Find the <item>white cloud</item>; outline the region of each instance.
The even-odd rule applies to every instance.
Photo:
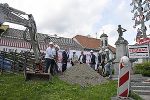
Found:
[[[37,24],[38,32],[43,33],[52,33],[50,34],[57,33],[68,33],[67,37],[68,36],[72,36],[72,34],[81,34],[85,35],[93,32],[93,30],[94,24],[98,22],[102,17],[102,13],[107,5],[107,4],[109,0],[99,0],[101,1],[94,0],[90,1],[92,0],[2,0],[2,2],[5,2],[9,4],[10,6],[23,11],[27,13],[32,13],[34,16],[35,20]]]
[[[115,10],[116,15],[118,15],[119,19],[119,23],[117,24],[121,24],[123,28],[125,28],[127,30],[124,34],[123,37],[130,43],[128,44],[133,44],[136,42],[134,40],[136,36],[137,31],[136,33],[136,29],[133,28],[134,22],[132,19],[133,15],[131,12],[132,8],[130,5],[131,1],[130,3],[129,0],[123,0],[119,1],[120,6],[119,4]]]
[[[99,35],[103,34],[103,32],[108,35],[108,43],[113,46],[115,47],[115,43],[118,38],[117,28],[116,25],[108,24],[103,26],[102,25],[102,29],[101,27],[98,33],[101,34]]]
[[[5,2],[9,4],[10,6],[23,11],[27,13],[31,13],[34,17],[37,24],[38,32],[43,33],[53,34],[57,34],[59,36],[68,37],[72,37],[78,34],[82,35],[86,35],[90,34],[91,36],[96,37],[96,32],[101,33],[103,29],[108,35],[109,37],[109,43],[113,46],[115,42],[118,37],[117,28],[118,24],[121,24],[123,28],[127,29],[127,32],[124,33],[124,37],[130,42],[128,43],[133,43],[136,33],[134,29],[132,27],[135,23],[131,20],[133,15],[131,12],[130,5],[130,0],[78,0],[1,0],[1,2]],[[15,25],[11,25],[12,28]],[[19,27],[16,28],[20,28],[20,25]]]

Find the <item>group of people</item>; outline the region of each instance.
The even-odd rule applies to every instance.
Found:
[[[58,64],[58,52],[60,48],[60,47],[52,42],[51,43],[50,41],[49,46],[46,50],[45,59],[45,67],[46,65],[45,70],[45,74],[46,72],[47,74],[50,67],[50,72],[53,76],[54,75],[54,71],[58,72],[57,73],[59,72],[57,62]],[[75,63],[79,62],[80,64],[85,63],[86,63],[86,54],[85,56],[82,50],[81,54],[79,58],[78,57],[75,53],[77,52],[73,51],[73,55],[70,62],[71,62],[71,65],[74,66],[75,64]],[[69,57],[69,51],[67,47],[66,47],[64,51],[62,53],[62,58],[61,62],[62,66],[62,70],[61,71],[63,72],[67,69],[67,65]]]
[[[72,66],[73,66],[77,63],[83,64],[86,63],[86,56],[82,50],[81,53],[79,57],[76,55],[76,51],[74,50],[70,61]]]
[[[51,42],[50,41],[49,46],[46,50],[45,61],[46,66],[45,71],[45,73],[48,73],[48,69],[50,68],[50,72],[53,76],[54,74],[54,68],[56,72],[59,72],[57,62],[58,64],[58,52],[60,48],[58,45],[54,45],[54,44],[55,43]],[[71,57],[69,57],[69,50],[70,49],[66,48],[65,49],[62,53],[62,58],[61,62],[62,66],[62,70],[60,71],[64,72],[67,68],[68,59],[70,59],[70,62],[72,66],[76,65],[77,63],[82,64],[88,63],[87,62],[87,57],[84,53],[84,51],[81,51],[81,55],[80,53],[79,58],[77,55],[75,50],[74,49],[73,53]],[[102,66],[103,74],[105,71],[105,65],[109,66],[106,63],[106,53],[99,52],[97,57],[91,49],[90,53],[90,57],[88,62],[91,68],[94,68],[92,69],[96,70],[100,67],[98,66]],[[96,65],[97,63],[97,67]]]
[[[85,63],[89,63],[90,67],[94,70],[99,71],[100,68],[101,70],[101,74],[106,76],[110,76],[108,77],[111,78],[112,72],[112,63],[115,58],[109,59],[108,55],[109,57],[109,55],[106,54],[106,52],[99,51],[97,57],[94,53],[92,49],[90,52],[90,57],[89,59],[85,59],[87,58],[83,51],[81,51],[81,54],[78,59],[78,56],[77,56],[75,51],[73,51],[73,54],[71,58],[71,63],[73,67],[76,63],[81,63],[79,64]],[[89,62],[86,62],[87,61]]]

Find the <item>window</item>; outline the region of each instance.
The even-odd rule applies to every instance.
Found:
[[[3,51],[5,51],[5,48],[3,48]]]
[[[13,49],[8,49],[9,52],[13,51],[11,50]]]
[[[105,40],[105,46],[109,45],[108,44],[107,40]]]

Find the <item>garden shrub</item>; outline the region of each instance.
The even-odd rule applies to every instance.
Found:
[[[143,62],[145,63],[137,64],[136,63],[134,70],[135,74],[142,74],[144,76],[150,76],[150,62]]]

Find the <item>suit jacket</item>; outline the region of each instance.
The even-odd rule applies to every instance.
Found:
[[[86,63],[86,55],[83,55],[82,60],[81,64],[82,63]],[[80,55],[78,61],[80,61],[82,55]]]
[[[102,55],[100,53],[98,56],[98,63],[101,63],[102,57]]]
[[[91,56],[91,58],[90,62],[91,60],[90,64],[96,64],[96,60],[95,62],[96,57],[93,53]]]
[[[62,54],[62,63],[67,63],[67,61],[69,57],[66,51],[63,51]]]
[[[106,54],[102,54],[102,59],[105,59],[106,58]]]

